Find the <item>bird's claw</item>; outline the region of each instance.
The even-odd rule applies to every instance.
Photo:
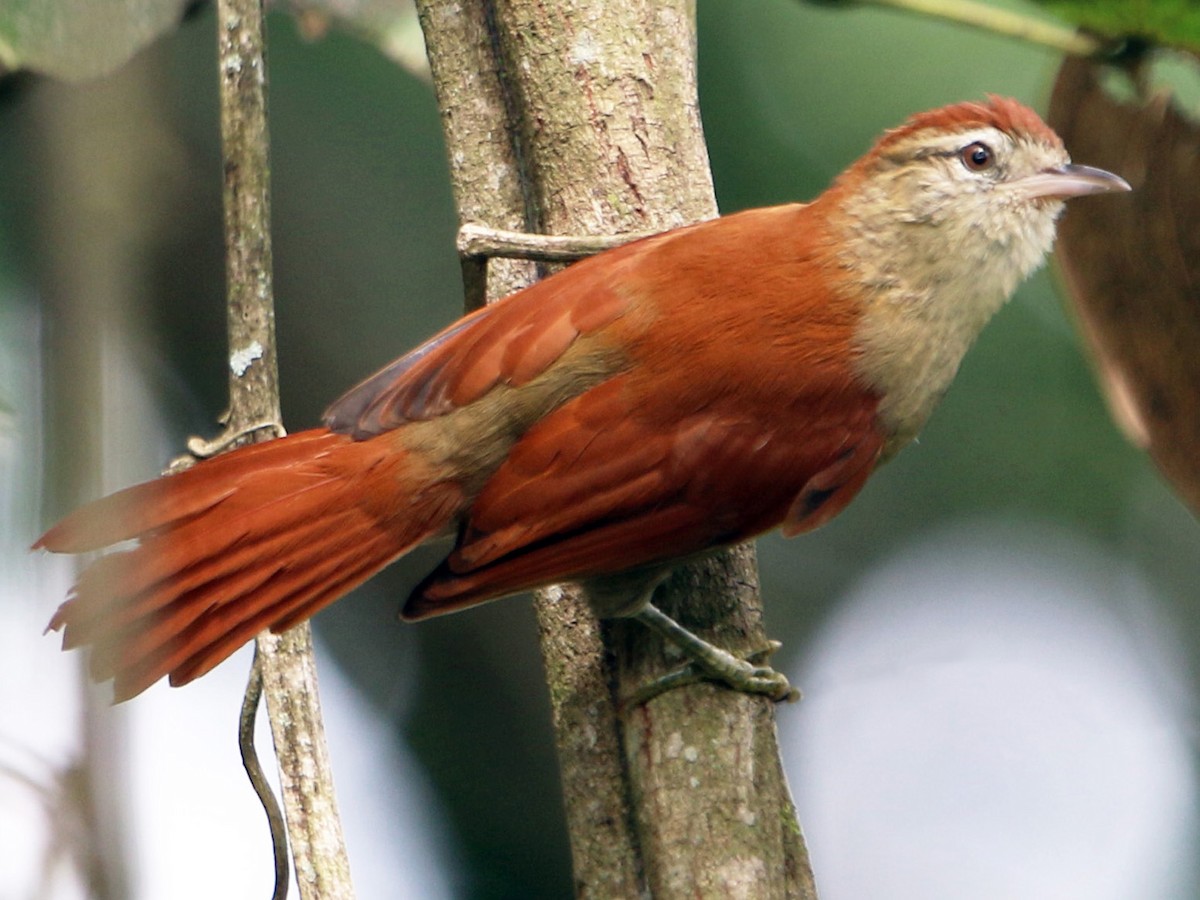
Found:
[[[773,642],[776,646],[761,650],[744,660],[730,656],[736,665],[725,671],[703,673],[705,680],[717,680],[725,683],[734,689],[753,694],[762,694],[777,702],[797,702],[801,696],[800,691],[792,687],[785,675],[769,666],[752,664],[759,658],[764,658],[778,649],[778,642]]]
[[[750,652],[743,660],[725,651],[718,650],[717,656],[693,661],[682,667],[643,685],[622,701],[622,707],[626,709],[641,705],[670,690],[700,682],[719,683],[745,693],[765,696],[776,702],[796,702],[801,699],[801,692],[790,685],[786,676],[769,666],[761,664],[781,647],[781,642],[770,640],[766,646]]]
[[[763,663],[781,647],[780,642],[771,640],[761,647],[740,658],[712,644],[689,631],[649,602],[634,615],[638,620],[659,633],[691,660],[688,666],[643,686],[623,702],[624,707],[641,704],[669,689],[702,681],[723,683],[745,693],[768,696],[771,700],[794,702],[800,698],[800,692],[793,689],[785,676]]]
[[[765,645],[761,648],[752,651],[745,656],[745,661],[752,664],[758,665],[763,663],[782,648],[782,642],[774,639],[768,639]]]

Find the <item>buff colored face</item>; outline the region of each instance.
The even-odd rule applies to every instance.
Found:
[[[858,339],[865,348],[864,376],[885,395],[881,413],[896,433],[892,453],[916,434],[957,372],[961,359],[979,332],[1025,277],[1042,264],[1054,241],[1056,221],[1067,198],[1095,192],[1129,189],[1127,184],[1108,173],[1072,164],[1059,139],[1047,130],[1034,133],[975,124],[955,130],[915,129],[895,136],[864,162],[866,176],[850,189],[842,222],[845,264],[868,299],[873,315],[866,316]]]

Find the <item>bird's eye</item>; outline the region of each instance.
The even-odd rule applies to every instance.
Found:
[[[968,170],[975,172],[985,171],[993,167],[995,163],[995,156],[993,151],[987,144],[980,142],[975,142],[960,150],[960,158]]]

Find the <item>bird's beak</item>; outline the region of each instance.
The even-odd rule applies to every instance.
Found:
[[[1124,179],[1107,171],[1082,165],[1067,164],[1059,167],[1050,168],[1011,183],[1011,187],[1024,199],[1029,200],[1040,198],[1065,199],[1092,194],[1109,192],[1130,191],[1131,187]]]

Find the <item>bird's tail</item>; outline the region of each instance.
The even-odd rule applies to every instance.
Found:
[[[92,644],[90,671],[95,680],[114,679],[114,701],[127,700],[169,673],[172,685],[183,684],[207,672],[262,629],[284,630],[337,599],[414,546],[447,529],[463,503],[461,488],[386,436],[362,442],[320,428],[244,448],[201,463],[182,473],[127,489],[76,510],[44,534],[33,546],[57,552],[86,552],[137,538],[136,548],[103,556],[86,568],[47,629],[64,629],[63,649]]]

